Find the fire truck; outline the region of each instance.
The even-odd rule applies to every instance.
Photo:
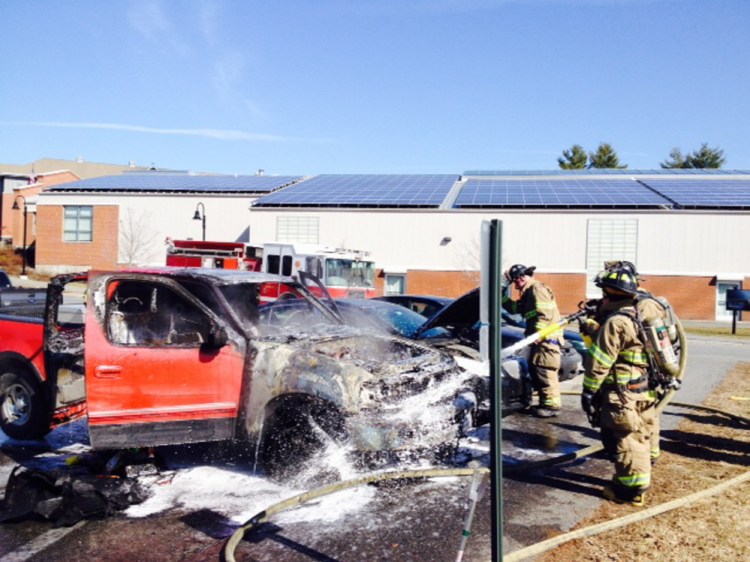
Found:
[[[181,267],[202,267],[259,271],[287,276],[297,276],[301,270],[319,279],[330,295],[335,298],[368,298],[376,296],[375,287],[375,264],[369,257],[369,252],[314,244],[270,242],[260,246],[239,242],[196,241],[191,240],[168,240],[166,265]],[[283,284],[267,283],[262,286],[260,296],[261,302],[269,302],[281,298],[292,298],[296,295],[293,289]],[[311,291],[320,293],[318,286],[311,286]]]

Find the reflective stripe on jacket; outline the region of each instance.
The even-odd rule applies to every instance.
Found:
[[[634,319],[635,310],[631,301],[610,304],[610,313],[605,319],[595,334],[589,351],[592,358],[584,376],[583,385],[585,389],[593,393],[598,391],[603,383],[624,387],[634,392],[645,392],[648,386],[647,379],[648,358],[644,345],[640,339]]]
[[[512,314],[521,314],[526,321],[525,335],[528,336],[552,324],[558,323],[561,318],[553,292],[546,284],[530,277],[518,300],[511,299],[507,296],[503,296],[502,306]],[[562,343],[563,332],[560,328],[547,336],[546,340],[557,340]]]

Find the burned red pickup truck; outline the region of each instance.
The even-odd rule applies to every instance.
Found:
[[[280,278],[262,273],[215,269],[161,268],[57,276],[49,284],[46,305],[38,314],[0,314],[0,429],[15,439],[39,439],[57,425],[87,414],[90,443],[94,449],[115,449],[229,440],[257,444],[258,460],[270,468],[321,444],[321,439],[344,439],[357,450],[374,451],[435,448],[456,438],[456,432],[472,405],[462,407],[457,395],[482,394],[487,380],[460,367],[453,357],[436,348],[400,338],[361,332],[338,321],[334,312],[291,277],[281,281],[299,286],[299,296],[333,320],[324,326],[263,326],[257,321],[260,285]],[[410,400],[419,399],[419,407],[406,414]]]

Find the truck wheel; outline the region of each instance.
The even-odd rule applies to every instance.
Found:
[[[303,400],[294,400],[280,403],[264,422],[264,429],[258,449],[258,462],[266,474],[275,479],[290,478],[297,474],[315,454],[323,449],[328,440],[340,441],[344,436],[343,419],[335,409],[319,401]]]
[[[0,375],[0,427],[5,434],[12,438],[22,440],[40,439],[50,431],[48,412],[38,383],[25,373],[5,372]]]

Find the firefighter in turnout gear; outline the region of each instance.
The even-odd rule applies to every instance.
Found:
[[[620,268],[627,271],[635,278],[638,288],[635,300],[638,317],[643,324],[651,325],[658,321],[666,323],[671,313],[668,309],[669,305],[664,299],[658,299],[640,286],[642,280],[638,273],[635,265],[628,261],[608,261],[604,263],[605,270],[599,274],[599,278],[610,271]],[[651,464],[655,464],[660,455],[660,417],[656,414],[648,417],[652,422],[650,441],[650,450]],[[649,393],[649,397],[652,401],[655,409],[660,392],[664,392],[664,388],[654,388],[652,384]]]
[[[520,293],[519,300],[514,300],[504,293],[502,306],[511,313],[522,315],[526,322],[525,335],[528,336],[550,325],[560,321],[560,315],[554,294],[548,286],[532,277],[536,267],[527,267],[521,264],[515,264],[505,273],[505,277]],[[531,410],[536,416],[547,418],[557,416],[561,407],[561,402],[558,371],[561,365],[561,347],[564,343],[562,328],[552,333],[542,340],[532,345],[529,360],[533,384],[539,395],[539,404]]]
[[[669,305],[664,299],[658,299],[640,286],[641,279],[633,262],[623,261],[616,262],[605,262],[605,268],[610,269],[618,267],[624,267],[630,270],[639,286],[636,298],[636,307],[640,320],[647,325],[651,325],[658,321],[666,324],[671,313],[668,309]],[[650,445],[651,464],[655,464],[660,454],[660,420],[658,414],[652,417],[653,425],[651,429]],[[660,393],[666,389],[657,389],[652,386],[649,395],[655,406]]]
[[[596,320],[599,326],[595,331],[590,349],[591,361],[586,365],[581,402],[583,408],[596,425],[601,425],[601,436],[605,449],[614,460],[615,472],[611,486],[604,487],[603,494],[608,500],[640,506],[645,503],[645,493],[651,485],[650,442],[656,414],[648,380],[649,358],[637,324],[636,300],[638,285],[636,277],[629,267],[615,266],[599,274],[594,283],[603,290],[603,298],[597,309]]]

